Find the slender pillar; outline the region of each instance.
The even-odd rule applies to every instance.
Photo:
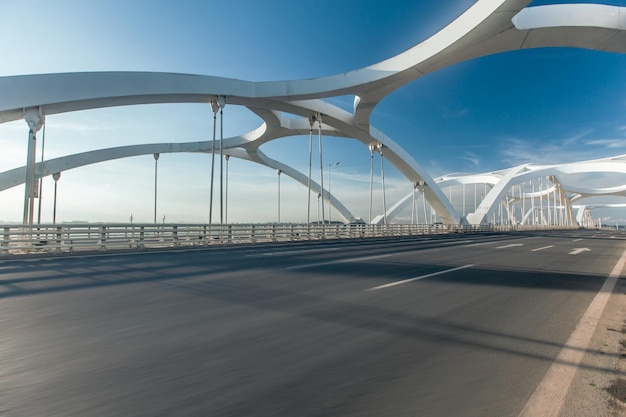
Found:
[[[280,195],[281,182],[280,184],[280,176],[282,172],[279,168],[277,171],[278,194],[277,192],[278,199],[277,204],[277,214],[278,224],[282,223],[281,222],[280,210],[281,208]]]
[[[223,183],[224,185],[223,176],[223,161],[224,163],[223,154],[223,109],[225,106],[225,96],[218,96],[218,102],[220,109],[220,225],[224,225],[224,218],[223,211],[224,207],[223,200],[224,193],[223,192]]]
[[[477,203],[477,184],[478,183],[474,182],[474,212],[476,212],[478,206]]]
[[[153,155],[155,160],[154,177],[154,222],[156,225],[157,221],[157,179],[158,165],[158,161],[160,154],[158,153],[154,153]]]
[[[328,201],[328,205],[329,225],[331,222],[331,209],[332,211],[331,202],[332,195],[331,190],[331,176],[332,168],[340,164],[340,161],[337,162],[329,164],[329,176],[328,174],[329,184],[328,186],[329,188],[328,192],[329,196]]]
[[[384,224],[387,225],[388,223],[387,214],[385,186],[384,176],[383,149],[384,144],[379,144],[378,147],[381,163],[381,169],[382,191],[383,206],[384,216]]]
[[[322,115],[319,113],[317,114],[318,128],[319,155],[320,169],[320,186],[322,197],[322,204],[321,208],[322,220],[322,230],[324,230],[325,220],[325,216],[323,196],[324,189],[323,176],[323,160],[322,137],[322,133],[321,135],[322,127]]]
[[[558,215],[557,196],[557,187],[556,182],[554,182],[553,199],[554,204],[553,209],[553,217],[554,225],[559,225],[558,220]]]
[[[374,160],[374,149],[375,149],[374,145],[370,145],[369,148],[371,154],[370,175],[370,188],[369,209],[369,220],[368,224],[371,224],[372,220],[372,215],[373,193],[373,182]]]
[[[225,161],[225,214],[225,224],[228,224],[228,189],[229,183],[228,179],[229,171],[229,163],[230,155],[225,155],[224,159]]]
[[[522,225],[524,224],[525,212],[525,200],[524,202],[525,194],[525,190],[520,183],[519,188],[519,196],[520,200],[519,204],[520,208],[520,224]]]
[[[421,183],[420,185],[422,193],[422,204],[424,207],[424,224],[428,224],[428,217],[426,217],[426,191],[424,188],[424,181],[420,181]]]
[[[24,118],[29,127],[27,155],[26,167],[25,190],[23,221],[23,225],[33,225],[33,219],[34,199],[36,195],[36,132],[40,130],[45,120],[45,117],[42,112],[41,107],[29,108],[24,110]]]
[[[462,213],[463,211],[463,217],[467,216],[466,215],[466,196],[465,183],[463,183],[462,186],[462,196],[463,208]]]
[[[416,208],[416,197],[417,187],[417,183],[414,183],[413,186],[412,198],[411,217],[411,224],[416,224],[415,220]]]
[[[543,202],[543,179],[541,176],[539,179],[539,196],[540,216],[540,223],[542,226],[545,225],[544,213]]]
[[[310,127],[309,144],[309,155],[308,174],[308,178],[307,185],[308,189],[307,204],[307,224],[310,224],[311,196],[311,188],[312,166],[312,142],[313,126],[316,119],[314,115],[310,115],[309,118]]]
[[[213,100],[210,103],[214,115],[213,120],[213,135],[211,149],[211,166],[210,189],[210,196],[209,219],[209,225],[213,224],[212,223],[213,201],[214,179],[215,155],[216,129],[217,119],[217,114],[219,107],[217,101]]]
[[[534,207],[535,200],[535,196],[534,194],[535,190],[534,185],[531,178],[530,182],[531,188],[531,205],[532,221],[532,225],[536,225],[536,221],[535,216],[536,218],[535,209],[535,205]]]
[[[320,222],[320,218],[321,220],[320,213],[320,207],[321,193],[318,193],[317,196],[317,219],[318,225]]]
[[[59,172],[53,174],[54,186],[54,190],[53,211],[53,224],[57,224],[56,223],[57,193],[57,187],[59,178],[60,180],[61,173]],[[132,214],[131,216],[131,224],[132,222]]]
[[[41,213],[42,205],[43,183],[43,177],[44,176],[40,175],[38,183],[37,191],[38,203],[38,216],[37,223],[41,225]],[[42,135],[41,158],[41,162],[40,166],[43,171],[44,156],[45,144],[45,138],[46,128],[45,121],[44,119]]]

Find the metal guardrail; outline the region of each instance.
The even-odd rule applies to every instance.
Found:
[[[83,250],[102,250],[156,248],[266,242],[278,242],[398,236],[436,235],[464,233],[480,233],[531,230],[545,230],[547,226],[489,225],[483,226],[430,224],[422,225],[399,224],[383,225],[349,224],[234,224],[224,225],[190,224],[65,224],[29,226],[15,225],[0,225],[0,255],[51,252],[71,252]],[[556,227],[552,226],[548,229],[570,229],[573,227]]]

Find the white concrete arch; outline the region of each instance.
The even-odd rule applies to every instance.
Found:
[[[0,90],[6,92],[0,105],[0,122],[20,119],[24,108],[40,107],[47,115],[100,107],[153,103],[208,102],[217,96],[298,100],[355,94],[355,125],[363,128],[369,124],[369,115],[378,102],[388,94],[405,84],[438,69],[481,56],[519,49],[550,46],[567,46],[615,52],[626,52],[626,37],[623,19],[625,8],[601,5],[575,5],[569,4],[524,8],[531,0],[478,0],[472,7],[436,34],[403,53],[368,67],[332,76],[311,79],[262,82],[253,82],[221,77],[187,74],[136,72],[102,72],[47,74],[0,77]]]
[[[585,211],[596,208],[626,208],[626,203],[609,203],[605,204],[593,204],[575,205],[571,207],[576,211],[576,224],[581,225],[583,224],[583,218],[585,215]]]
[[[563,184],[563,178],[569,174],[605,173],[626,174],[626,156],[622,155],[614,157],[558,165],[540,166],[535,166],[528,164],[509,169],[509,174],[504,176],[501,180],[489,193],[474,213],[470,213],[467,217],[470,224],[480,224],[486,221],[511,187],[537,177],[551,177],[556,186],[563,190],[567,196],[566,201],[568,212],[571,212],[571,202],[586,197],[602,195],[609,195],[626,196],[626,186],[604,187],[595,187],[567,186]],[[547,191],[543,190],[535,195],[547,195]]]
[[[49,160],[36,164],[37,177],[46,177],[56,173],[78,168],[84,166],[122,158],[145,155],[173,153],[211,153],[212,141],[203,141],[201,142],[175,143],[163,143],[134,145],[90,151]],[[223,146],[224,155],[235,157],[257,163],[274,169],[278,169],[301,184],[307,187],[307,177],[295,169],[268,157],[258,149],[247,150],[240,145],[250,143],[240,137],[224,139]],[[0,173],[0,192],[13,187],[23,184],[25,180],[26,167],[24,166]],[[338,212],[345,222],[355,222],[355,218],[345,206],[336,198],[329,194],[327,190],[322,190],[320,185],[312,179],[310,188],[315,192],[323,195]]]

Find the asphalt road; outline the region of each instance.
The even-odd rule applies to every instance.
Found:
[[[207,248],[125,254],[110,254],[0,260],[0,416],[514,416],[518,416],[589,305],[626,248],[626,235],[608,232],[580,231],[530,234],[343,241]]]

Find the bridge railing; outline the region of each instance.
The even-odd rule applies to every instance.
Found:
[[[247,224],[212,225],[202,224],[73,224],[29,226],[20,225],[0,225],[0,255],[45,252],[71,252],[83,250],[102,250],[156,248],[268,242],[278,242],[399,236],[436,235],[466,233],[482,233],[521,230],[533,230],[546,229],[546,226],[496,225],[473,226],[463,225],[424,224],[420,225],[400,224],[378,225],[356,224]],[[549,229],[557,229],[552,225]],[[558,227],[563,229],[572,227]]]

